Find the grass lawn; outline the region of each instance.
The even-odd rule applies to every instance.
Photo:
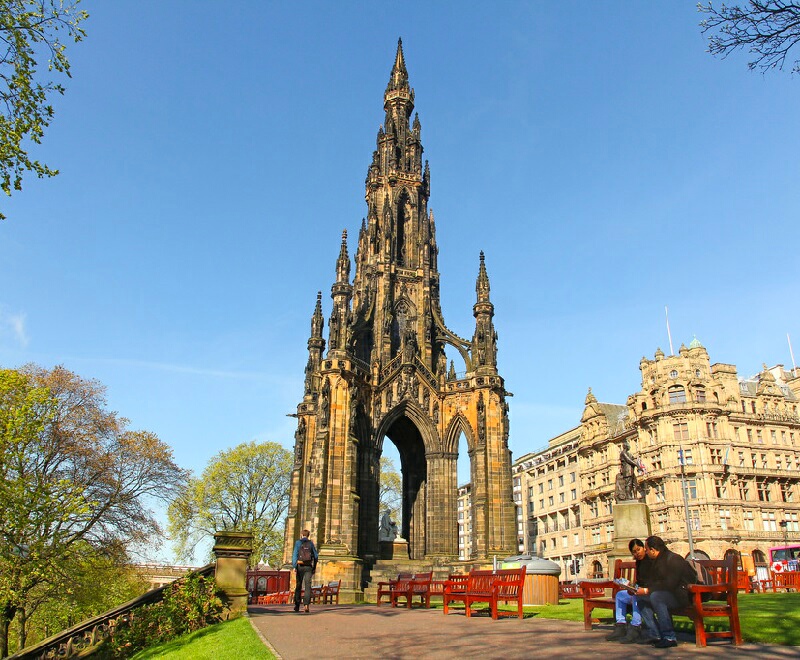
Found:
[[[165,658],[172,660],[240,660],[244,658],[255,660],[274,660],[275,656],[266,648],[252,627],[248,618],[242,617],[211,626],[158,646],[145,649],[134,656],[134,660]]]
[[[763,594],[739,594],[739,605],[740,621],[744,642],[765,643],[796,646],[800,644],[800,593],[767,593]],[[558,605],[524,607],[525,616],[537,616],[543,618],[579,621],[583,620],[582,600],[578,599],[561,600]],[[675,617],[675,626],[677,630],[692,633],[694,628],[691,621],[684,617]],[[710,620],[706,619],[707,630],[728,630],[727,620]],[[602,620],[612,621],[612,611],[598,608],[592,613]]]

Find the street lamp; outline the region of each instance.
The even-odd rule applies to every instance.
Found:
[[[783,529],[784,539],[784,561],[788,567],[789,554],[788,547],[788,521],[784,519],[779,522],[779,526]]]

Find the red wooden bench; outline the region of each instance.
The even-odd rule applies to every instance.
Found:
[[[443,594],[443,610],[445,615],[449,613],[449,603],[459,601],[466,604],[466,593],[475,589],[477,586],[485,584],[487,589],[492,580],[493,574],[493,570],[479,570],[475,569],[464,575],[451,575],[445,582]]]
[[[432,572],[413,574],[409,580],[399,580],[393,586],[389,597],[392,607],[398,607],[398,598],[404,598],[406,607],[411,609],[415,595],[419,596],[422,604],[430,608],[430,596],[429,589],[432,577]]]
[[[429,590],[429,597],[443,597],[445,582],[445,580],[431,580]]]
[[[772,572],[772,582],[771,587],[773,592],[777,592],[778,589],[782,589],[788,592],[791,591],[798,591],[800,588],[800,572]]]
[[[706,646],[708,638],[730,639],[733,645],[742,645],[742,640],[738,610],[738,566],[734,556],[724,560],[696,560],[699,564],[706,568],[710,577],[710,584],[688,584],[688,590],[691,601],[688,607],[674,613],[691,618],[695,627],[696,645],[702,647]],[[729,630],[709,632],[705,630],[705,618],[724,617],[729,620]],[[702,597],[705,594],[711,594],[711,599],[703,603]]]
[[[523,619],[522,598],[525,580],[526,566],[517,569],[485,570],[472,570],[468,576],[453,576],[445,582],[443,597],[444,613],[449,613],[449,604],[454,601],[464,602],[467,617],[471,617],[473,604],[480,602],[488,603],[492,619],[497,619],[501,616],[517,616]],[[517,612],[501,612],[497,606],[502,602],[517,602]]]
[[[725,560],[697,560],[698,563],[706,568],[711,579],[709,584],[693,584],[688,586],[690,604],[685,608],[673,611],[672,615],[685,616],[692,620],[695,628],[696,646],[706,647],[708,638],[730,638],[733,644],[740,645],[742,641],[738,610],[738,574],[736,558],[730,557]],[[584,628],[590,631],[592,624],[591,613],[594,608],[614,609],[614,596],[622,587],[613,582],[584,582],[580,584],[584,592]],[[635,562],[616,560],[614,573],[615,579],[622,577],[634,582]],[[710,632],[705,630],[705,619],[716,617],[728,618],[730,630]],[[591,594],[592,588],[611,588],[613,597],[598,597]],[[711,594],[711,599],[703,603],[703,594]]]
[[[580,584],[568,582],[559,582],[559,588],[558,595],[559,599],[566,599],[581,598],[583,597],[583,593],[581,589]]]
[[[322,604],[336,604],[338,605],[341,580],[337,580],[335,581],[331,581],[323,587],[322,594]]]
[[[398,579],[378,582],[377,602],[377,606],[380,607],[382,598],[385,596],[390,598],[394,586],[399,582],[407,582],[413,578],[413,573],[398,573]]]
[[[583,581],[579,583],[583,600],[584,624],[585,630],[591,630],[592,624],[592,611],[596,608],[615,610],[615,595],[623,587],[614,580],[623,578],[635,583],[635,562],[617,559],[614,568],[614,579],[601,581]],[[608,589],[612,590],[610,597],[605,593]]]

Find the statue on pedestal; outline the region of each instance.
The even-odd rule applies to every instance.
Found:
[[[641,499],[637,481],[636,471],[641,471],[641,467],[638,461],[631,455],[628,442],[625,439],[622,444],[622,449],[620,453],[620,469],[616,479],[615,488],[615,498],[617,502],[629,501]]]
[[[391,520],[390,510],[386,509],[381,519],[379,531],[379,541],[393,542],[398,536],[397,524]]]

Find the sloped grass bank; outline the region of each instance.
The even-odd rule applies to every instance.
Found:
[[[133,657],[133,660],[153,660],[167,658],[171,660],[263,660],[274,660],[275,656],[264,646],[247,617],[242,617],[213,625],[162,644],[141,651]]]

